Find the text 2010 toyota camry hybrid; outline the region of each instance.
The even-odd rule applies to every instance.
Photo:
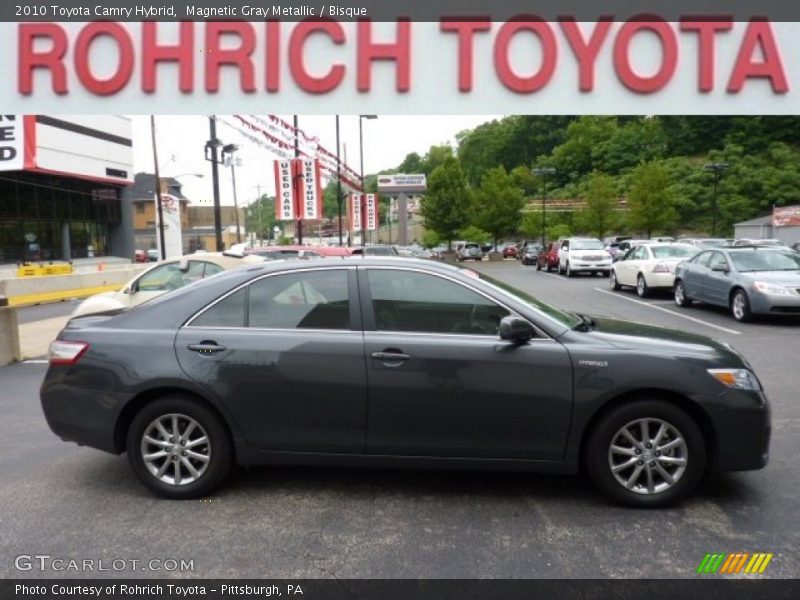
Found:
[[[758,379],[745,359],[730,346],[705,337],[641,324],[563,312],[474,271],[412,259],[362,257],[331,261],[277,262],[234,269],[115,314],[74,318],[51,345],[49,369],[40,392],[47,423],[60,438],[115,453],[127,452],[134,471],[148,488],[168,498],[192,498],[210,493],[234,466],[270,463],[496,469],[572,473],[584,469],[602,492],[618,502],[635,506],[664,506],[687,496],[706,472],[761,469],[768,461],[771,410]]]

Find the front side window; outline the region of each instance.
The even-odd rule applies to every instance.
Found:
[[[136,291],[168,291],[180,288],[184,286],[183,275],[178,262],[173,262],[167,264],[161,265],[149,271],[140,277],[136,285]]]
[[[728,269],[728,263],[724,255],[718,252],[713,252],[710,262],[710,269],[721,268]]]
[[[248,327],[275,329],[317,329],[346,330],[350,328],[350,308],[348,292],[348,275],[345,269],[319,270],[279,275],[267,277],[251,285],[249,290]]]
[[[713,252],[708,251],[700,254],[695,258],[693,262],[700,266],[708,267],[712,257]]]
[[[377,331],[392,331],[449,334],[497,335],[501,318],[510,315],[509,311],[481,295],[457,283],[432,275],[410,271],[370,269],[368,276]]]

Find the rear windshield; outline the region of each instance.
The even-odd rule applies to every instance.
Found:
[[[741,251],[731,251],[729,255],[737,271],[742,272],[773,271],[793,271],[800,270],[800,254],[795,252],[775,249],[768,249],[764,249]]]
[[[667,246],[650,246],[654,257],[658,259],[677,258],[687,258],[692,256],[697,253],[697,249],[690,246],[674,245]]]

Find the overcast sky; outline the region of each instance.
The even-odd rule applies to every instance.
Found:
[[[373,173],[396,167],[411,152],[425,153],[431,145],[450,142],[454,147],[456,133],[499,117],[490,115],[478,116],[458,115],[440,116],[380,116],[377,120],[364,120],[364,173]],[[157,144],[162,177],[198,173],[203,175],[202,179],[191,176],[180,177],[184,194],[196,203],[211,202],[212,195],[210,163],[204,160],[204,146],[209,137],[209,124],[207,116],[156,116]],[[239,203],[243,205],[257,197],[257,185],[262,186],[262,192],[274,193],[274,179],[272,163],[276,156],[243,138],[235,131],[220,123],[217,128],[218,138],[224,143],[237,143],[240,147],[241,167],[236,169],[236,180]],[[134,171],[154,171],[149,116],[134,116],[133,121]],[[346,151],[347,164],[358,173],[359,167],[359,139],[358,116],[340,116],[340,133],[343,160]],[[319,137],[323,146],[335,153],[335,116],[299,116],[299,127],[309,135]],[[221,169],[220,192],[223,205],[233,203],[230,169]],[[281,115],[285,120],[291,122],[292,115]]]

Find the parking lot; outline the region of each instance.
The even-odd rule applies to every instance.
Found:
[[[738,324],[724,310],[699,306],[678,309],[667,294],[642,300],[631,291],[611,292],[607,278],[582,276],[569,279],[510,261],[476,263],[476,268],[564,309],[643,322],[705,334],[733,344],[752,364],[772,401],[773,415],[772,461],[764,471],[718,475],[702,485],[697,494],[676,508],[654,511],[619,508],[606,502],[585,478],[521,474],[332,469],[326,468],[257,468],[238,471],[215,496],[199,501],[165,501],[151,496],[130,471],[124,458],[61,442],[46,428],[37,393],[46,365],[35,361],[0,368],[0,403],[5,413],[0,425],[0,526],[0,574],[6,577],[43,576],[39,571],[17,572],[13,557],[22,554],[47,554],[68,559],[193,559],[193,571],[176,575],[202,577],[403,577],[407,578],[538,577],[691,577],[706,552],[775,552],[765,576],[796,577],[800,532],[795,514],[800,488],[800,471],[792,458],[800,454],[800,408],[797,402],[799,320],[775,320]],[[48,572],[44,576],[109,576],[105,573]],[[122,573],[129,576],[164,575],[128,569]]]

